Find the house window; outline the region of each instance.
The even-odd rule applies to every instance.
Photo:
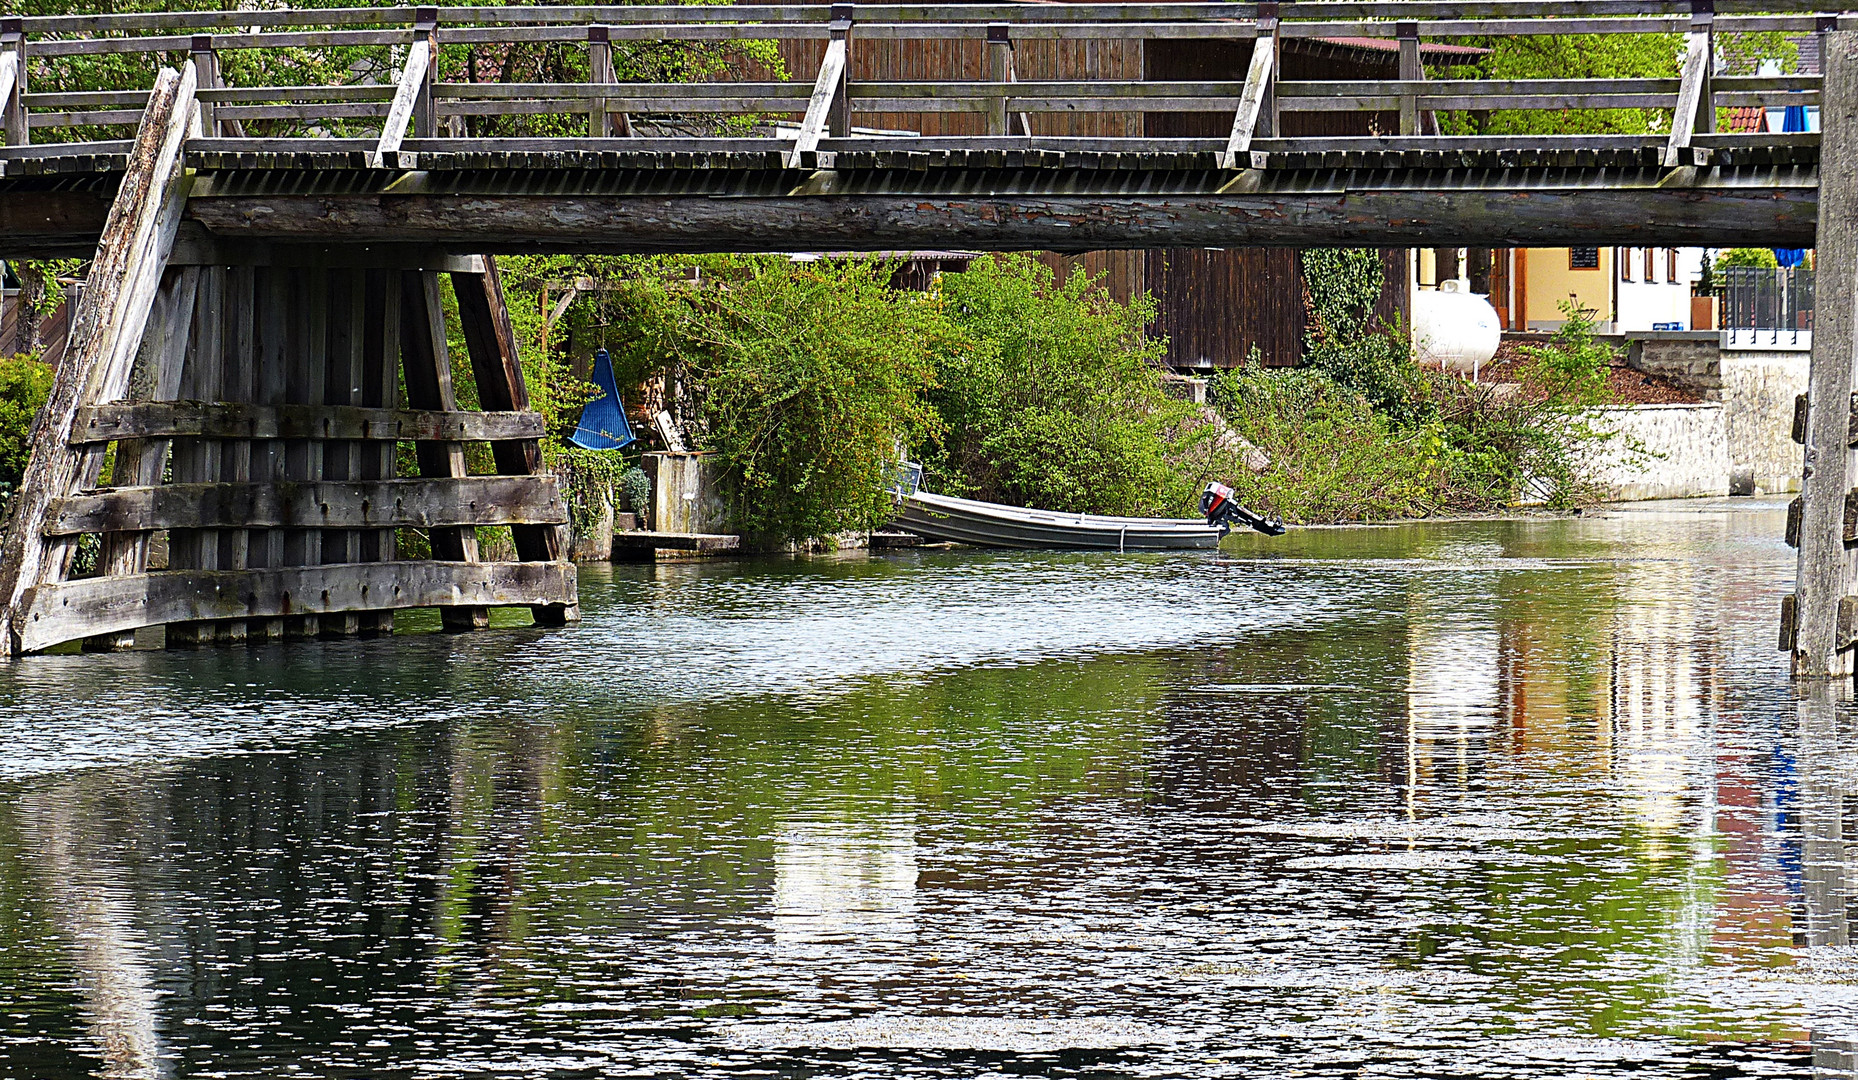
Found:
[[[1621,282],[1630,282],[1634,281],[1633,272],[1633,263],[1631,257],[1631,249],[1625,248],[1615,248],[1615,260],[1619,268]]]
[[[1667,282],[1677,283],[1679,279],[1678,258],[1677,248],[1667,248],[1666,256]]]
[[[1649,247],[1643,250],[1644,266],[1644,279],[1646,283],[1655,283],[1656,276],[1655,250]]]
[[[1599,250],[1596,246],[1585,248],[1569,248],[1569,270],[1598,270],[1600,266]]]

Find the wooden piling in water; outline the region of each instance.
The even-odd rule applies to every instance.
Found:
[[[1854,349],[1858,295],[1858,31],[1836,31],[1824,37],[1820,195],[1816,242],[1818,295],[1810,367],[1795,592],[1783,603],[1781,645],[1791,652],[1793,675],[1805,678],[1852,676],[1854,549],[1845,538],[1845,509],[1855,474],[1851,433],[1855,384]]]

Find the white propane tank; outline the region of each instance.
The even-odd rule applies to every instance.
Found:
[[[1463,289],[1461,281],[1447,280],[1436,290],[1417,290],[1413,296],[1412,333],[1415,361],[1473,375],[1479,366],[1489,362],[1496,354],[1502,337],[1498,315],[1486,298]]]

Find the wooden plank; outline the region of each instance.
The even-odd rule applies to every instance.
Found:
[[[9,611],[11,647],[18,651],[20,602],[26,590],[64,576],[75,544],[67,539],[47,543],[40,532],[49,500],[98,481],[103,459],[102,447],[70,447],[67,440],[79,406],[120,398],[127,390],[133,359],[140,346],[189,187],[182,168],[181,145],[196,121],[194,70],[190,64],[181,73],[164,68],[151,95],[147,113],[99,245],[69,338],[66,356],[33,429],[33,453],[25,471],[0,556],[0,596]]]
[[[412,43],[397,82],[397,89],[383,125],[380,137],[369,157],[370,164],[376,168],[385,166],[387,155],[398,152],[423,95],[430,87],[429,78],[432,46],[428,38],[422,37]]]
[[[227,270],[217,267],[195,269],[199,276],[191,333],[191,352],[184,362],[177,395],[221,396],[224,366],[225,308]],[[176,482],[201,482],[219,479],[222,464],[220,443],[196,438],[173,438],[171,445],[171,472]],[[214,569],[220,565],[221,538],[217,534],[195,530],[170,531],[168,567],[172,569]],[[168,627],[167,645],[181,646],[213,641],[216,632],[210,624]]]
[[[30,142],[30,123],[25,103],[29,72],[26,60],[26,42],[24,34],[16,23],[0,29],[0,81],[5,92],[0,92],[0,142],[7,146],[19,146]]]
[[[120,487],[55,500],[46,518],[45,535],[54,536],[96,532],[129,532],[176,528],[226,529],[260,527],[295,529],[359,529],[520,525],[557,526],[568,520],[555,479],[544,476],[479,476],[431,479],[282,481],[269,483],[178,483]]]
[[[668,550],[703,552],[735,551],[741,549],[741,535],[700,533],[695,534],[660,532],[641,530],[627,530],[614,533],[613,546],[617,549],[625,549],[637,551]]]
[[[222,302],[217,340],[218,393],[200,395],[238,403],[250,403],[256,397],[261,380],[257,370],[261,360],[258,272],[253,266],[234,264],[221,270]],[[207,476],[228,483],[249,483],[252,479],[255,446],[272,445],[238,437],[206,440],[218,468]],[[211,565],[224,569],[242,569],[250,565],[255,534],[259,542],[261,563],[265,549],[263,536],[241,526],[209,533],[216,540],[216,555]],[[229,645],[244,642],[256,631],[261,636],[269,636],[270,624],[237,618],[203,629],[194,638],[216,639]],[[175,627],[169,627],[169,643],[175,643]]]
[[[1713,131],[1713,109],[1706,107],[1709,100],[1708,82],[1714,60],[1710,32],[1694,31],[1687,34],[1681,84],[1676,100],[1671,132],[1662,162],[1667,168],[1690,163],[1687,152],[1703,118],[1702,111],[1712,112],[1709,129]]]
[[[1796,678],[1850,677],[1853,667],[1852,653],[1838,647],[1838,603],[1853,590],[1854,556],[1843,540],[1844,497],[1853,489],[1854,465],[1850,439],[1851,401],[1858,372],[1854,366],[1854,308],[1858,303],[1858,190],[1848,184],[1830,184],[1821,189],[1816,241],[1818,302],[1808,381],[1809,408],[1796,579],[1797,631],[1790,661]],[[1841,31],[1825,35],[1822,53],[1823,85],[1821,171],[1826,176],[1849,176],[1858,170],[1858,32]]]
[[[394,270],[370,269],[362,271],[361,346],[359,394],[354,398],[361,407],[394,409],[399,403],[401,284],[402,274]],[[394,478],[397,470],[397,445],[390,443],[361,444],[356,478],[365,480]],[[396,529],[363,530],[358,538],[359,562],[393,561],[398,558]],[[360,616],[360,632],[365,635],[390,635],[394,629],[392,612],[379,612]]]
[[[516,342],[495,260],[486,257],[484,273],[451,275],[461,322],[481,405],[512,415],[528,416],[529,400]],[[513,543],[522,561],[556,561],[562,559],[565,546],[561,529],[550,525],[512,527]],[[536,474],[541,464],[540,446],[536,438],[492,442],[491,449],[498,472],[509,477]],[[535,609],[533,616],[538,625],[561,625],[579,619],[578,602],[564,606]]]
[[[1245,82],[1226,147],[1221,159],[1221,168],[1232,169],[1249,166],[1250,146],[1266,101],[1272,90],[1276,67],[1277,40],[1275,33],[1256,39]]]
[[[425,271],[402,271],[401,356],[408,403],[416,408],[444,411],[456,410],[438,277]],[[416,442],[415,451],[422,477],[461,478],[468,475],[462,443],[456,441]],[[433,559],[474,564],[479,560],[476,529],[453,527],[432,528],[428,533]],[[463,631],[488,627],[488,613],[482,606],[448,607],[441,611],[442,624],[449,630]]]
[[[847,43],[843,37],[828,43],[797,139],[789,153],[788,164],[790,168],[802,167],[802,156],[816,151],[821,139],[824,135],[835,97],[839,91],[845,71]]]
[[[323,373],[320,400],[324,407],[356,407],[361,390],[362,366],[360,321],[364,303],[361,293],[363,276],[353,271],[318,270],[324,278],[327,297],[327,361]],[[349,481],[357,478],[362,445],[359,441],[324,439],[322,446],[322,475],[325,481]],[[360,533],[354,529],[323,529],[320,534],[321,562],[350,563],[360,561]],[[322,636],[346,637],[359,633],[360,621],[358,613],[328,614],[319,620]]]
[[[152,313],[144,344],[153,372],[147,392],[154,400],[170,400],[177,394],[190,334],[199,275],[198,268],[169,268]],[[170,440],[131,438],[118,441],[112,484],[150,486],[161,480]],[[98,574],[109,578],[147,572],[151,537],[148,531],[102,531]],[[133,634],[115,634],[85,640],[85,651],[106,651],[130,648],[135,643]]]
[[[312,439],[378,441],[416,440],[439,441],[490,441],[538,439],[545,433],[541,416],[530,412],[502,411],[495,412],[396,410],[354,406],[258,405],[226,402],[158,401],[116,403],[80,409],[71,437],[73,443],[108,442],[120,439],[189,436],[222,439]]]
[[[35,652],[82,637],[130,631],[152,625],[252,618],[278,620],[295,615],[433,607],[448,610],[497,606],[545,606],[565,603],[573,594],[573,567],[563,563],[498,563],[469,565],[427,561],[400,561],[234,571],[181,571],[41,584],[23,597],[19,620],[20,651]]]

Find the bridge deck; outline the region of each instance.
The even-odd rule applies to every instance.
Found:
[[[1718,109],[1819,104],[1818,75],[1744,76],[1716,70],[1719,33],[1825,34],[1858,27],[1858,16],[1819,14],[1807,0],[1364,0],[1346,3],[698,5],[324,9],[8,18],[0,22],[0,257],[89,248],[148,91],[78,89],[86,63],[158,65],[183,51],[198,72],[202,137],[187,142],[183,160],[200,175],[187,215],[212,236],[248,241],[442,244],[461,251],[677,251],[966,245],[993,248],[1380,244],[1809,244],[1817,201],[1818,134],[1718,133]],[[1675,78],[1429,78],[1425,59],[1451,43],[1562,34],[1666,35],[1681,57]],[[1020,50],[1120,43],[1226,47],[1220,79],[1078,78],[1075,62],[1027,79]],[[1283,57],[1296,42],[1365,43],[1397,57],[1398,79],[1284,78]],[[613,50],[674,41],[732,58],[685,82],[616,82]],[[932,42],[976,78],[858,79],[856,55]],[[480,81],[466,54],[521,46],[553,57],[555,82]],[[1526,111],[1554,112],[1560,135],[1456,135]],[[798,42],[823,51],[798,81],[748,43]],[[1365,114],[1382,136],[1312,135],[1312,117]],[[279,85],[229,85],[220,58],[273,50],[268,65],[238,65]],[[898,116],[919,118],[929,135],[854,127]],[[1616,134],[1618,111],[1631,109],[1653,134]],[[336,86],[313,57],[344,49]],[[1155,137],[1192,129],[1216,137]]]

